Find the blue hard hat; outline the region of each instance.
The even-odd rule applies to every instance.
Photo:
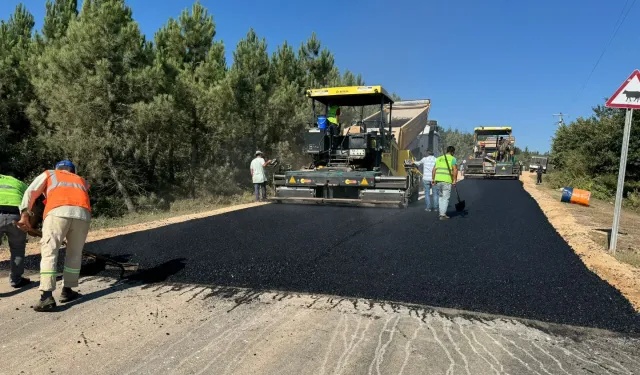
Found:
[[[55,167],[55,169],[59,169],[62,167],[66,167],[70,168],[72,173],[76,173],[75,172],[76,169],[74,164],[69,160],[65,160],[58,162]]]

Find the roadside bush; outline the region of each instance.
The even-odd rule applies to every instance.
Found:
[[[103,216],[109,218],[119,217],[124,215],[127,211],[125,206],[121,198],[114,196],[101,195],[97,195],[97,198],[95,202],[92,202],[92,217],[98,217]]]
[[[623,203],[625,207],[637,212],[638,211],[640,211],[640,192],[639,190],[635,190],[631,192],[627,195],[627,196]]]

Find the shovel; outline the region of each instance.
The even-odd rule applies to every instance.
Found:
[[[127,263],[119,262],[115,260],[105,256],[91,252],[83,248],[82,253],[83,255],[105,263],[105,265],[109,265],[116,268],[120,269],[120,279],[124,276],[125,271],[137,271],[140,266],[136,263]],[[33,228],[29,230],[26,233],[34,237],[42,238],[42,232],[39,230]],[[14,226],[18,227],[17,221],[13,221]],[[66,246],[66,241],[62,241],[62,246]]]
[[[455,208],[457,212],[461,212],[465,210],[466,203],[464,200],[460,200],[459,191],[458,193],[457,186],[455,186],[456,196],[457,194],[458,203],[455,204]],[[449,173],[453,180],[453,176],[452,171],[448,162],[448,160],[446,157],[446,152],[443,145],[443,153],[445,161],[446,162]]]

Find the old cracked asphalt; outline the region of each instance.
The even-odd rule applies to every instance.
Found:
[[[523,189],[519,181],[466,180],[459,183],[459,192],[467,204],[467,213],[450,212],[453,218],[445,222],[438,221],[435,213],[425,212],[421,203],[406,210],[300,205],[268,205],[113,238],[88,244],[89,250],[139,262],[146,273],[134,276],[140,280],[192,283],[323,294],[421,304],[625,332],[640,332],[640,318],[620,293],[588,270],[550,224],[533,199]]]

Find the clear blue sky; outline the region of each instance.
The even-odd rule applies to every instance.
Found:
[[[567,120],[590,115],[592,107],[614,92],[633,70],[640,67],[640,51],[633,48],[640,39],[633,25],[640,12],[640,4],[636,4],[584,90],[578,94],[611,34],[625,3],[630,4],[635,0],[541,0],[536,2],[507,0],[475,0],[441,1],[409,0],[401,1],[361,0],[310,2],[295,0],[245,0],[225,1],[201,0],[213,15],[217,25],[217,38],[225,42],[230,63],[232,49],[251,27],[274,48],[285,40],[297,46],[315,30],[324,45],[335,54],[337,66],[363,75],[367,83],[382,85],[406,99],[428,98],[432,100],[431,119],[437,119],[441,125],[467,130],[479,125],[511,125],[519,146],[547,151],[555,128],[553,113],[569,113]],[[191,0],[127,0],[142,30],[149,37],[172,16],[177,17],[183,8],[192,6]],[[37,29],[42,26],[45,0],[22,0],[37,19]],[[0,18],[7,19],[19,0],[0,0]]]

